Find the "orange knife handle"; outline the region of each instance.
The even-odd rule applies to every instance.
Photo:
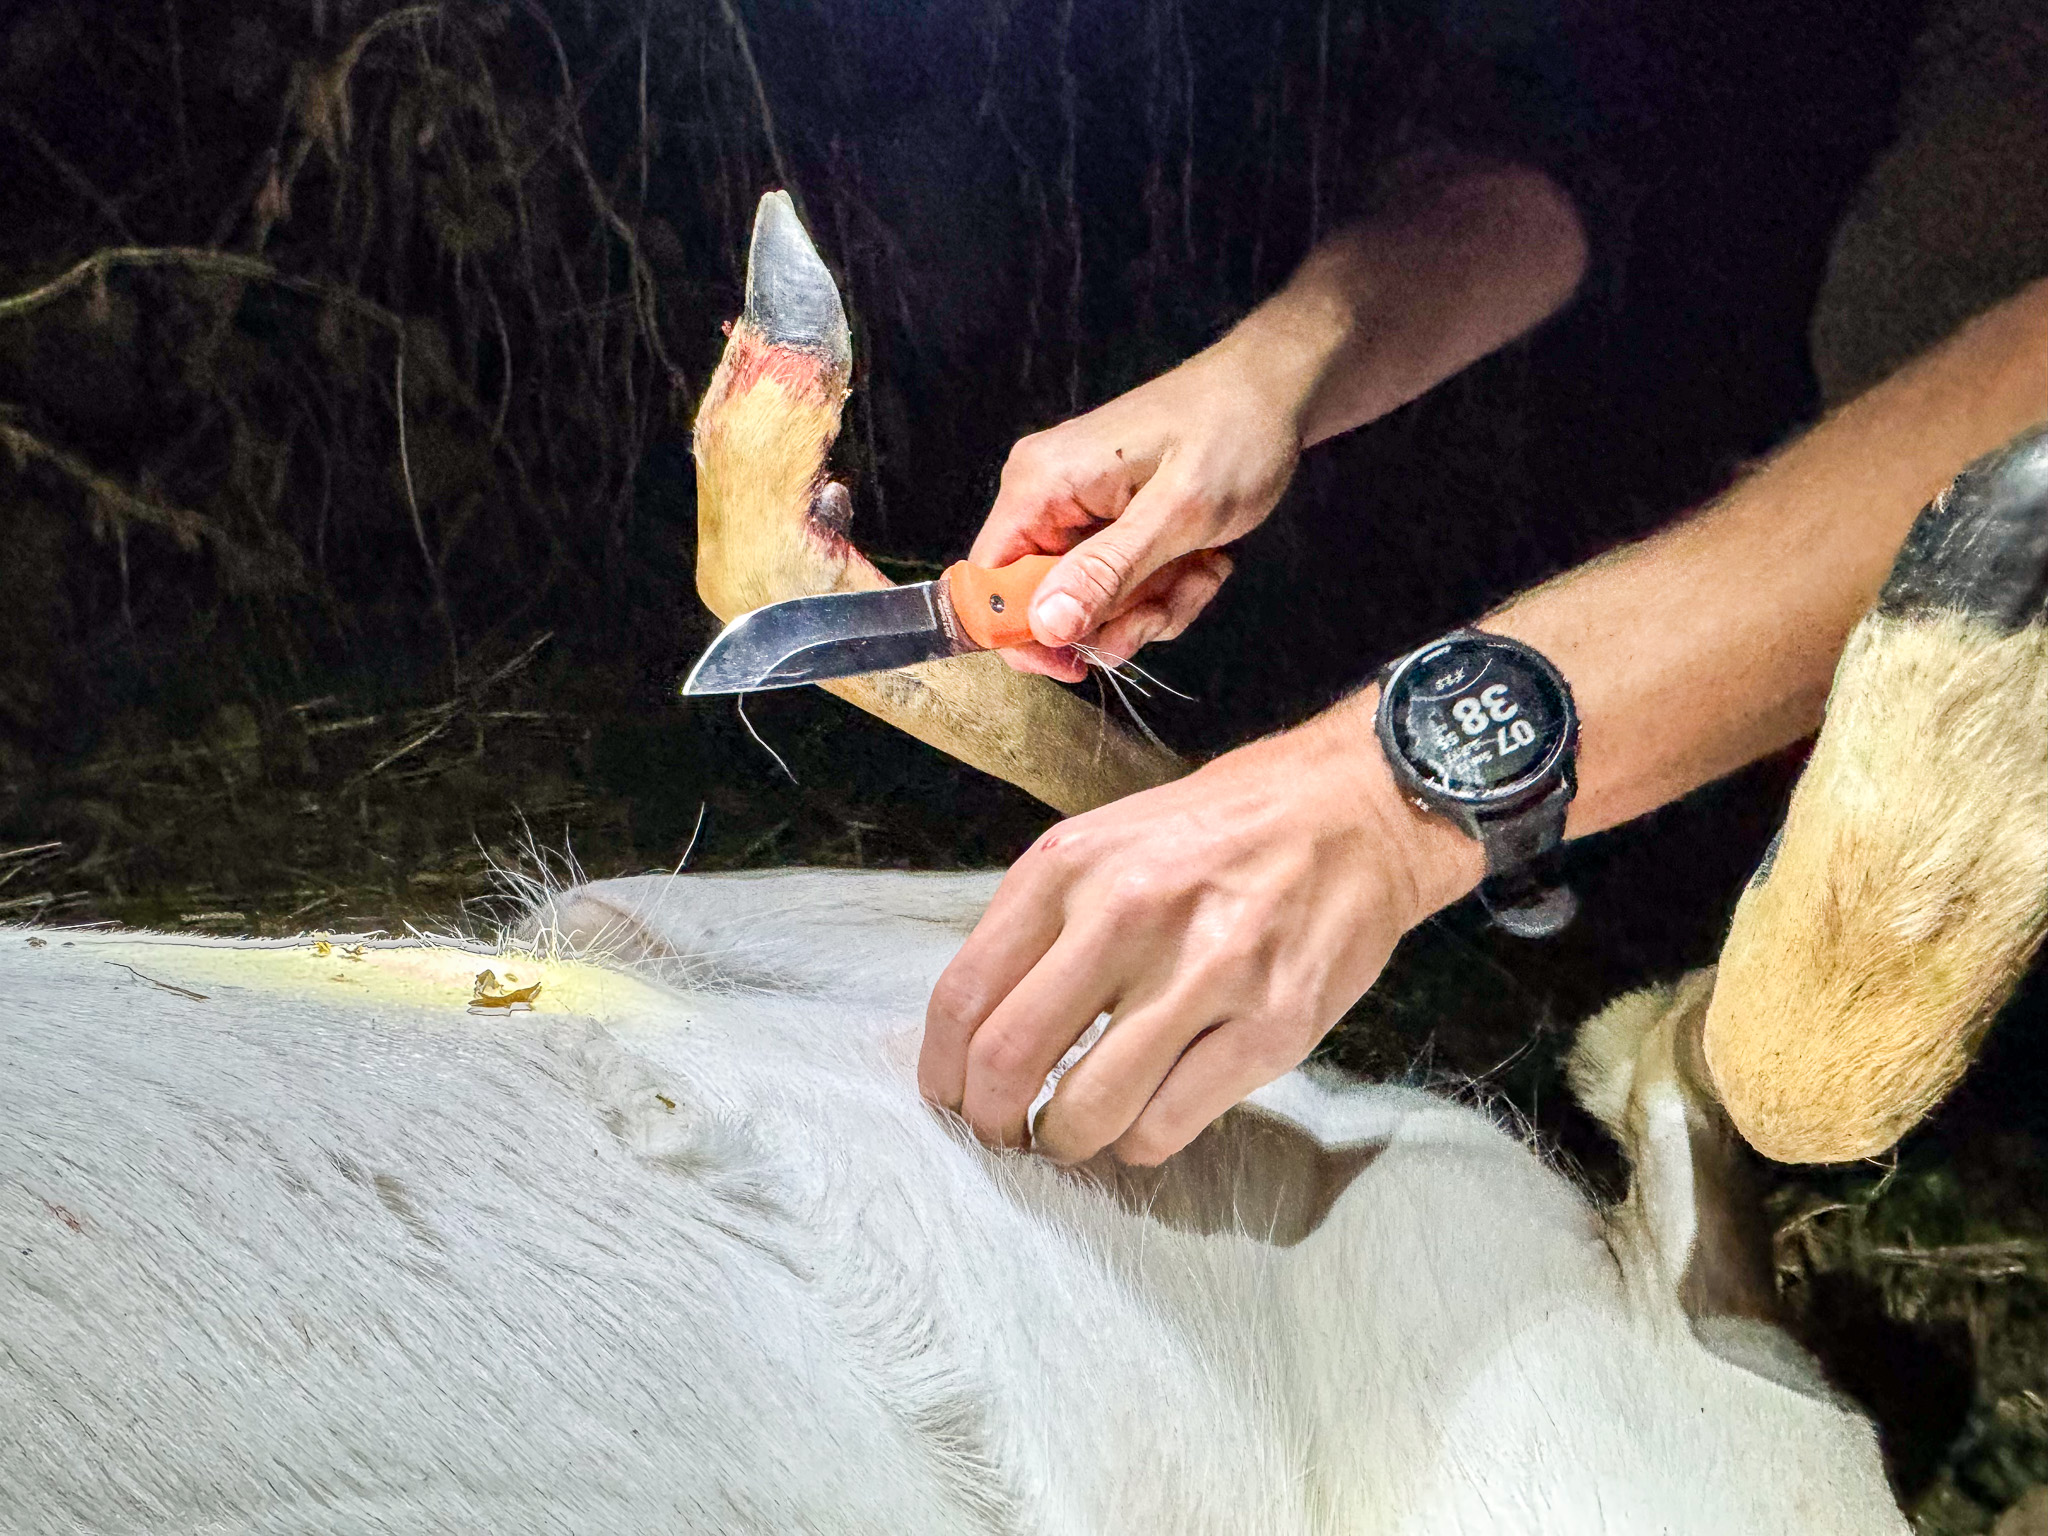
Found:
[[[962,632],[976,644],[986,649],[1001,649],[1031,641],[1027,607],[1034,592],[1060,558],[1052,555],[1032,555],[1000,568],[982,568],[963,560],[949,567],[945,574],[948,593]]]

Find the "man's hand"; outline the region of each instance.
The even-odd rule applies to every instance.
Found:
[[[1340,230],[1316,248],[1286,285],[1213,346],[1173,371],[1081,417],[1018,442],[1004,468],[1000,491],[970,558],[991,567],[1039,552],[1066,556],[1041,585],[1028,615],[1038,644],[1003,651],[1011,665],[1078,682],[1086,667],[1068,647],[1079,640],[1124,659],[1144,644],[1178,634],[1212,598],[1231,566],[1217,548],[1263,522],[1287,487],[1301,449],[1394,409],[1553,313],[1573,291],[1587,262],[1586,240],[1571,200],[1539,171],[1431,151],[1392,168],[1388,183],[1400,189],[1375,216]]]
[[[1478,845],[1402,803],[1371,733],[1369,694],[1285,735],[1229,754],[1189,777],[1057,825],[1015,867],[932,997],[919,1073],[926,1096],[960,1111],[984,1138],[1015,1146],[1045,1076],[1102,1011],[1114,1021],[1100,1042],[1064,1077],[1038,1128],[1038,1146],[1066,1159],[1112,1147],[1126,1159],[1153,1163],[1175,1151],[1246,1093],[1296,1064],[1371,982],[1404,929],[1478,882]],[[1017,444],[971,559],[995,567],[1036,552],[1064,555],[1035,595],[1029,617],[1038,644],[1002,652],[1010,664],[1077,682],[1086,670],[1069,646],[1080,640],[1119,657],[1178,632],[1208,603],[1231,567],[1217,548],[1258,526],[1284,491],[1303,447],[1389,412],[1553,313],[1575,288],[1586,262],[1585,236],[1569,197],[1539,172],[1464,156],[1422,154],[1405,163],[1383,208],[1323,241],[1284,287],[1205,353],[1095,411]]]
[[[1263,521],[1289,483],[1301,448],[1297,410],[1275,371],[1228,341],[1093,411],[1017,442],[1005,464],[998,496],[969,558],[994,567],[1037,552],[1067,555],[1039,587],[1029,615],[1038,644],[1003,651],[1011,665],[1074,682],[1085,676],[1086,666],[1067,646],[1080,640],[1124,660],[1152,641],[1177,636],[1206,605],[1229,574],[1232,562],[1216,546],[1240,537]]]
[[[939,981],[931,1001],[918,1075],[926,1097],[960,1112],[984,1140],[1012,1147],[1026,1142],[1025,1114],[1051,1069],[1101,1012],[1112,1015],[1107,1033],[1063,1078],[1037,1125],[1035,1147],[1062,1161],[1083,1160],[1107,1146],[1127,1162],[1158,1163],[1247,1094],[1298,1064],[1375,978],[1403,931],[1478,882],[1483,863],[1476,843],[1402,803],[1372,735],[1369,693],[1291,732],[1226,754],[1189,777],[1057,824],[1012,868],[979,926]]]

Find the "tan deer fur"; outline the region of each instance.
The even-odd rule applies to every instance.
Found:
[[[1872,614],[1854,632],[1839,665],[1820,741],[1792,799],[1779,847],[1738,905],[1705,1026],[1705,1052],[1721,1099],[1740,1131],[1760,1152],[1785,1161],[1838,1162],[1883,1152],[1929,1110],[1962,1074],[1987,1024],[2048,929],[2048,628],[2038,624],[2008,635],[1954,613],[1902,619]]]

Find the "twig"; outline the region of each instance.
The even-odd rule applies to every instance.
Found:
[[[656,359],[671,382],[678,389],[686,388],[686,376],[669,356],[659,332],[657,302],[659,288],[641,250],[636,232],[618,213],[599,182],[587,156],[580,125],[580,105],[577,101],[566,51],[550,19],[534,0],[529,0],[526,7],[545,30],[556,57],[563,86],[563,112],[568,115],[564,138],[596,211],[617,236],[627,252],[632,281],[634,307],[642,331]]]
[[[1081,308],[1084,286],[1084,263],[1081,216],[1076,183],[1078,151],[1078,78],[1070,57],[1074,15],[1074,0],[1060,0],[1057,14],[1058,44],[1057,52],[1064,142],[1060,175],[1070,256],[1067,301],[1069,355],[1068,410],[1072,414],[1080,409],[1081,387]]]
[[[305,124],[309,136],[318,136],[338,162],[353,133],[352,112],[347,92],[350,77],[369,45],[382,35],[401,26],[440,17],[441,11],[439,4],[420,4],[388,12],[371,22],[351,39],[328,68],[312,78],[305,87],[310,109],[306,116],[319,119]],[[301,153],[284,183],[288,195],[290,182],[304,158]]]
[[[58,856],[65,845],[60,841],[53,841],[0,853],[0,866],[7,866],[0,873],[0,888],[3,888],[17,877]]]
[[[491,308],[499,340],[503,378],[499,403],[492,423],[490,441],[494,451],[503,440],[504,429],[513,395],[514,380],[512,347],[502,309],[492,284],[486,279],[481,285]]]
[[[202,538],[218,552],[253,570],[263,565],[261,558],[243,547],[215,522],[192,510],[142,496],[105,475],[79,457],[0,417],[0,446],[18,467],[32,461],[44,462],[81,486],[93,497],[119,515],[165,530],[187,549],[194,548]]]
[[[134,239],[116,204],[96,187],[84,173],[47,142],[33,124],[11,108],[0,109],[0,115],[15,134],[26,141],[53,167],[72,190],[93,206],[125,241]]]
[[[344,789],[356,787],[388,767],[436,738],[464,713],[466,705],[526,666],[540,649],[553,639],[553,630],[542,634],[511,660],[430,712],[437,719],[428,729],[348,781]]]
[[[163,0],[175,137],[181,169],[188,197],[191,191],[193,174],[184,81],[182,38],[177,9],[177,0]]]
[[[652,148],[649,117],[648,78],[649,35],[652,11],[651,6],[642,10],[639,33],[638,110],[638,209],[644,217],[648,199]]]
[[[190,1000],[201,1001],[209,1000],[207,995],[171,984],[146,975],[133,967],[121,962],[102,962],[124,970],[137,979],[159,989]]]
[[[1185,23],[1185,4],[1177,0],[1174,9],[1174,25],[1184,84],[1183,116],[1185,132],[1181,170],[1181,219],[1185,262],[1192,268],[1196,256],[1192,213],[1195,152],[1195,81],[1194,66]]]
[[[1315,99],[1314,111],[1310,127],[1309,162],[1309,241],[1312,246],[1319,240],[1322,222],[1321,196],[1323,180],[1322,156],[1328,91],[1330,9],[1329,0],[1323,0],[1318,12]]]
[[[104,247],[42,285],[0,301],[0,320],[19,318],[49,305],[92,279],[117,268],[153,268],[179,267],[269,283],[332,303],[388,329],[402,344],[404,325],[399,315],[346,286],[284,273],[260,258],[196,247]]]
[[[449,652],[451,687],[460,690],[461,670],[458,640],[441,569],[430,548],[416,496],[407,447],[406,412],[404,393],[406,349],[402,337],[396,352],[394,389],[398,452],[404,490],[412,524],[433,591],[436,611],[442,625]]]
[[[803,213],[803,201],[783,155],[764,81],[755,59],[745,24],[732,0],[720,0],[720,6],[733,37],[752,87],[770,157],[779,183],[790,195],[800,217]]]
[[[1931,1248],[1887,1245],[1870,1247],[1866,1251],[1870,1257],[1909,1267],[1970,1269],[1982,1275],[2003,1275],[2025,1273],[2033,1261],[2048,1255],[2048,1244],[2027,1239],[1957,1244]]]

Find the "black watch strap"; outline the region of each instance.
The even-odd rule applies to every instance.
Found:
[[[1486,854],[1488,873],[1478,889],[1482,902],[1499,926],[1518,937],[1545,937],[1567,926],[1578,909],[1575,894],[1559,879],[1557,851],[1561,844],[1574,786],[1568,777],[1537,803],[1500,818],[1478,818],[1478,835]]]

